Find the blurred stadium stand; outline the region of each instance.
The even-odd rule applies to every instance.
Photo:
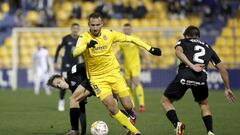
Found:
[[[105,22],[106,27],[118,27],[127,22],[131,22],[133,26],[139,29],[150,28],[152,27],[162,29],[161,31],[156,31],[146,30],[142,32],[135,31],[135,35],[154,46],[159,46],[163,52],[163,57],[157,58],[152,56],[152,68],[161,68],[163,69],[170,68],[175,65],[174,46],[176,42],[182,35],[181,30],[189,25],[200,26],[202,34],[202,39],[211,45],[217,52],[226,64],[228,68],[237,68],[240,64],[240,15],[239,1],[230,0],[226,2],[214,3],[214,0],[210,0],[206,3],[199,1],[190,1],[184,0],[180,1],[164,0],[143,0],[143,5],[137,0],[122,0],[122,4],[117,0],[105,0],[105,3],[97,0],[63,0],[59,1],[57,0],[41,1],[44,3],[36,3],[29,0],[23,0],[19,3],[15,4],[17,6],[11,6],[12,2],[6,0],[0,2],[0,60],[3,68],[11,68],[12,46],[13,39],[11,32],[14,27],[69,27],[74,22],[78,22],[81,27],[87,27],[87,18],[90,13],[97,9],[106,17]],[[31,59],[32,53],[38,43],[45,45],[49,50],[51,56],[53,56],[57,46],[60,42],[62,37],[68,33],[58,32],[52,32],[50,31],[44,34],[36,32],[21,32],[19,36],[19,60],[18,67],[25,68],[31,67]],[[137,9],[144,14],[142,16],[137,15]],[[144,59],[143,61],[143,67],[145,66]],[[142,10],[145,6],[146,11]],[[16,7],[13,9],[10,7]]]

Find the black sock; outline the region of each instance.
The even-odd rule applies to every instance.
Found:
[[[125,110],[130,117],[135,118],[136,118],[135,111],[134,113],[133,109],[128,109],[130,110]]]
[[[212,120],[212,116],[211,115],[207,115],[207,116],[202,117],[203,120],[208,133],[209,131],[213,132],[213,128],[212,124],[213,126],[212,122],[213,124]]]
[[[179,122],[177,115],[175,110],[171,110],[166,113],[167,117],[171,122],[176,129],[177,126],[177,122]]]
[[[79,121],[78,120],[80,115],[79,108],[70,108],[70,119],[72,130],[79,130]]]
[[[83,102],[80,102],[80,110],[79,108],[80,116],[81,130],[81,135],[86,135],[86,127],[87,129],[86,124],[86,116],[85,103],[86,105],[85,101],[81,101]]]
[[[63,100],[65,96],[66,90],[61,89],[60,92],[59,97],[62,101]]]

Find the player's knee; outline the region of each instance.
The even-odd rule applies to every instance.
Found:
[[[160,102],[161,105],[164,106],[169,106],[167,105],[171,104],[171,102],[167,97],[163,96],[162,95]]]
[[[79,103],[75,98],[71,97],[70,98],[70,108],[79,108]]]
[[[204,101],[200,101],[198,102],[200,107],[203,112],[210,111],[210,108],[207,100],[202,100]]]

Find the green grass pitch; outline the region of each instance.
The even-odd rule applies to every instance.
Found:
[[[42,92],[39,96],[35,96],[31,90],[19,90],[15,91],[5,90],[0,90],[0,135],[62,135],[70,128],[70,124],[68,114],[68,109],[64,112],[57,112],[58,92],[55,90],[51,96],[47,96]],[[239,101],[240,95],[240,91],[234,91],[237,99],[235,103],[231,105],[227,103],[223,93],[223,91],[210,91],[209,101],[213,116],[214,130],[217,135],[240,135],[240,105]],[[174,135],[175,133],[172,126],[165,116],[161,107],[160,106],[160,98],[162,94],[162,91],[147,89],[145,90],[146,112],[142,113],[138,113],[137,128],[139,128],[143,135]],[[205,127],[200,116],[200,111],[198,105],[194,102],[190,90],[181,101],[174,103],[177,110],[180,120],[186,124],[186,128],[185,135],[206,135]],[[88,135],[90,130],[89,128],[92,123],[97,120],[102,120],[106,122],[109,127],[109,135],[122,135],[125,133],[125,129],[121,126],[113,119],[109,115],[101,103],[97,99],[95,96],[88,99],[87,110]],[[68,108],[68,99],[66,101],[66,108]],[[65,99],[67,99],[70,94],[69,91]]]

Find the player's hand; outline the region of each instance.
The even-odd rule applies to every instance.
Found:
[[[151,49],[149,51],[152,55],[161,56],[161,49],[159,48],[151,47]]]
[[[95,46],[97,43],[97,41],[93,40],[92,40],[87,44],[87,48],[95,48]]]
[[[203,71],[204,67],[205,67],[204,64],[196,64],[192,65],[191,69],[195,71],[195,72],[199,72]]]
[[[233,103],[235,101],[235,97],[232,91],[230,90],[232,89],[226,89],[224,92],[226,99],[227,97],[228,103]]]

